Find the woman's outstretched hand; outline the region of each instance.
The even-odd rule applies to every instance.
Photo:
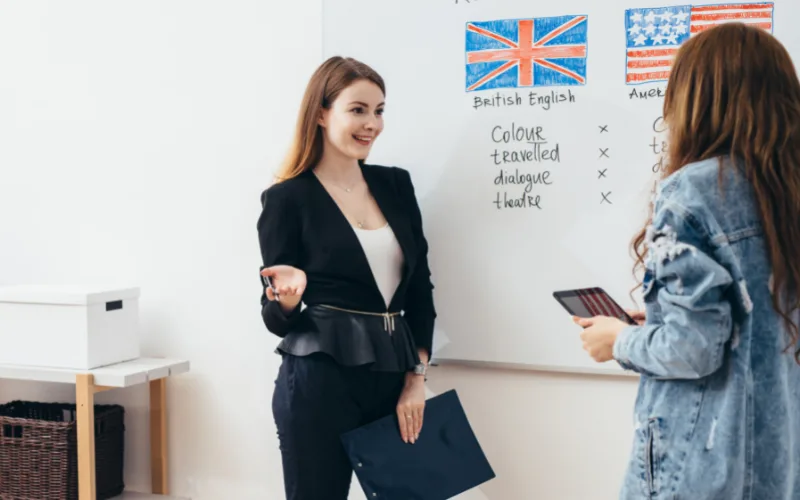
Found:
[[[288,314],[295,310],[298,304],[300,303],[307,284],[306,274],[301,270],[292,266],[284,265],[276,265],[270,267],[264,268],[260,273],[263,279],[269,279],[272,284],[272,289],[267,285],[265,294],[269,301],[279,301],[284,314]]]
[[[303,271],[292,266],[284,265],[278,265],[264,268],[260,273],[262,277],[269,278],[272,282],[274,289],[267,287],[266,292],[267,298],[271,301],[278,300],[282,297],[286,297],[301,296],[305,290],[306,284],[306,276]]]

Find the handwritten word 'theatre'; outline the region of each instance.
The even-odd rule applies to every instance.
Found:
[[[498,210],[512,208],[537,208],[541,210],[541,196],[539,195],[532,196],[526,193],[524,193],[517,197],[511,197],[507,192],[503,192],[502,199],[499,191],[494,202]]]

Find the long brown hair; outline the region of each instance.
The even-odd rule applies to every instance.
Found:
[[[663,116],[668,128],[667,164],[663,176],[668,176],[690,163],[716,157],[730,157],[732,168],[739,168],[753,188],[762,223],[773,275],[772,304],[785,323],[790,342],[789,348],[795,345],[795,359],[800,361],[800,351],[797,347],[800,330],[789,315],[800,306],[800,84],[790,55],[777,39],[762,29],[738,23],[729,23],[710,29],[690,38],[678,51],[669,77],[663,107]],[[645,251],[645,228],[634,237],[631,247],[636,257],[635,271],[643,266]]]
[[[352,84],[360,80],[368,80],[377,85],[385,95],[385,83],[379,74],[366,64],[351,58],[336,56],[330,58],[318,67],[307,85],[298,115],[294,136],[288,153],[277,173],[275,181],[279,182],[290,179],[314,167],[322,159],[323,147],[323,137],[319,121],[321,109],[329,109],[340,93]]]

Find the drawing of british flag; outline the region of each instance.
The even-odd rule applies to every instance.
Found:
[[[476,91],[497,88],[568,85],[585,85],[586,78],[588,42],[587,35],[588,16],[584,15],[565,16],[466,23],[466,91]]]
[[[754,2],[733,4],[689,5],[655,8],[638,8],[625,10],[625,26],[627,38],[626,51],[626,84],[637,84],[668,80],[674,56],[680,45],[692,36],[717,25],[729,22],[740,22],[756,26],[772,32],[774,3],[770,2]]]

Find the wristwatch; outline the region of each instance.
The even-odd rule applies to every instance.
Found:
[[[425,381],[427,381],[427,367],[424,363],[420,363],[414,366],[414,374],[423,376]]]

